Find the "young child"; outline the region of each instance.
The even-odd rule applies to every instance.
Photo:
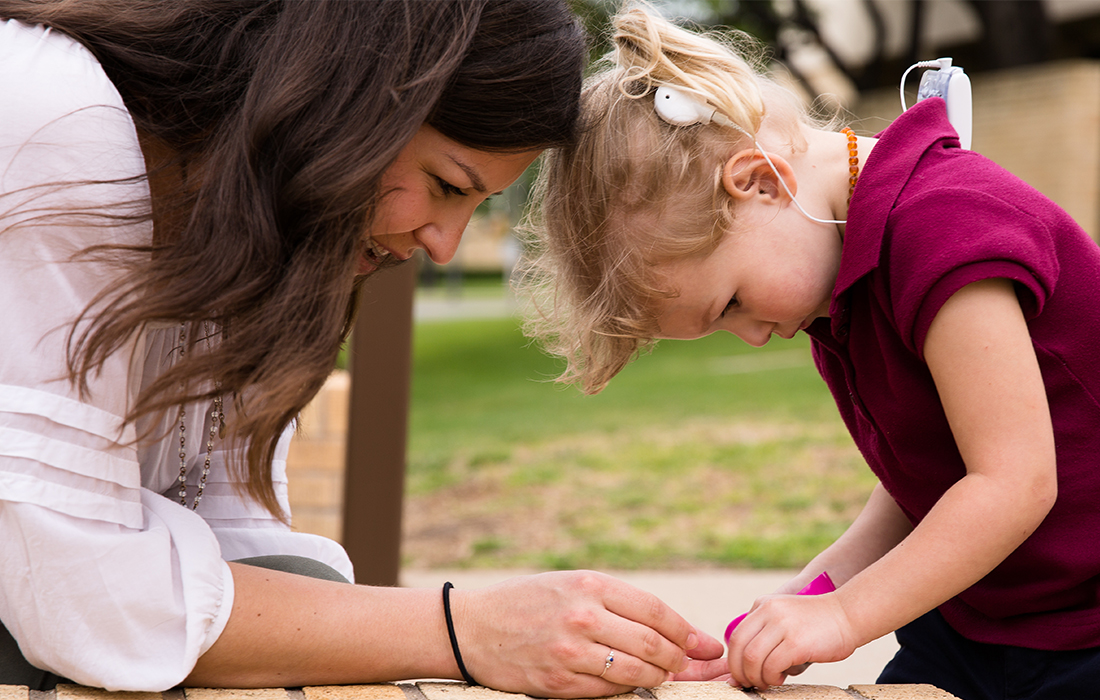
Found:
[[[920,101],[874,139],[813,124],[784,91],[755,72],[737,50],[720,39],[683,30],[640,8],[614,18],[616,51],[585,87],[581,141],[551,154],[541,173],[529,229],[535,238],[520,287],[535,304],[527,331],[569,362],[563,378],[594,394],[655,338],[697,338],[723,329],[756,346],[803,331],[812,337],[813,356],[857,445],[881,482],[849,530],[778,593],[793,593],[827,570],[839,589],[816,597],[780,595],[761,598],[729,639],[728,666],[733,682],[744,687],[778,684],[805,663],[842,660],[862,645],[896,629],[901,648],[879,681],[934,684],[962,698],[1089,696],[1100,672],[1100,519],[1100,403],[1100,360],[1095,352],[1099,314],[1100,248],[1062,210],[1010,174],[960,145],[941,98]]]

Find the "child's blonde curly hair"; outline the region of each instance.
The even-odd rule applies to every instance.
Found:
[[[517,291],[530,302],[524,330],[550,353],[564,357],[568,364],[558,381],[576,383],[587,393],[596,393],[636,355],[651,346],[659,331],[655,306],[675,293],[662,287],[654,268],[661,263],[711,253],[734,225],[733,202],[721,185],[721,167],[730,155],[751,145],[765,117],[797,148],[802,148],[797,124],[806,115],[794,97],[762,76],[745,57],[762,55],[749,37],[734,33],[701,34],[683,29],[638,6],[616,16],[613,21],[615,49],[601,60],[600,69],[586,82],[582,99],[582,122],[578,143],[546,153],[524,225],[526,252],[516,278]],[[655,114],[652,93],[664,84],[701,97],[745,131],[717,125],[674,127]]]

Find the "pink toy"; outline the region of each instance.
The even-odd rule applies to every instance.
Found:
[[[823,572],[806,586],[798,592],[798,595],[818,595],[835,591],[836,587],[830,578],[827,573]],[[724,638],[727,643],[734,630],[741,621],[745,618],[748,612],[737,617],[729,623],[725,631]]]

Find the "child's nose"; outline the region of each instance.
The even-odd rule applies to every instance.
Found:
[[[775,324],[753,321],[746,321],[743,325],[733,330],[734,334],[748,344],[754,347],[760,347],[766,344],[770,339]]]

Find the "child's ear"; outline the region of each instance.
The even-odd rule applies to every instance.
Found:
[[[758,196],[764,196],[776,202],[787,202],[797,192],[797,183],[793,171],[787,161],[774,154],[769,154],[775,170],[757,149],[746,149],[731,156],[722,167],[722,184],[727,193],[737,201],[746,201]],[[784,189],[778,178],[776,171],[781,175],[790,193]]]

